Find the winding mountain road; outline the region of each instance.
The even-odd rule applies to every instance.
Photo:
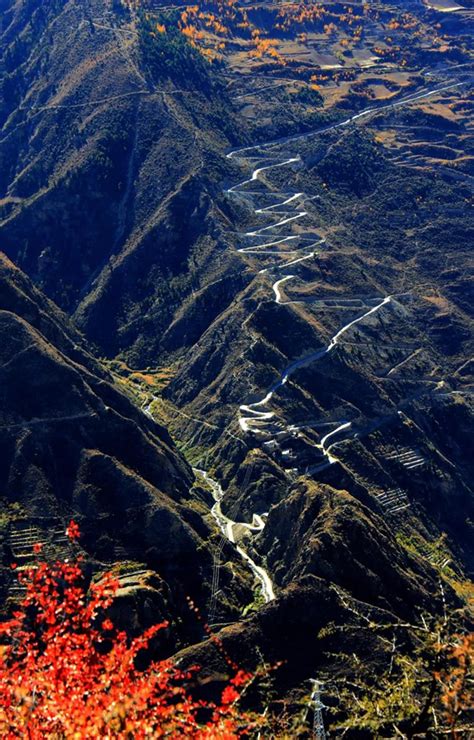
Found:
[[[293,156],[271,157],[265,153],[273,147],[291,144],[350,125],[378,113],[412,103],[461,86],[465,82],[453,82],[442,87],[421,91],[394,102],[364,110],[344,120],[321,129],[233,150],[226,155],[230,159],[237,158],[247,162],[255,159],[257,164],[250,177],[228,188],[226,192],[229,196],[256,200],[273,195],[277,200],[272,204],[255,205],[254,216],[274,219],[275,215],[280,219],[243,233],[244,239],[251,240],[266,234],[270,239],[261,243],[242,246],[236,250],[240,253],[257,257],[278,257],[282,260],[275,265],[261,269],[258,274],[278,272],[316,256],[315,247],[325,242],[323,237],[314,238],[314,233],[305,235],[304,229],[295,233],[292,229],[300,227],[309,213],[304,207],[304,200],[311,200],[302,192],[270,192],[264,187],[257,190],[247,188],[257,184],[261,175],[279,169],[303,165],[301,155],[297,153]],[[296,371],[323,358],[335,348],[342,337],[355,326],[382,310],[390,304],[395,296],[387,295],[359,316],[342,326],[324,347],[290,363],[281,373],[279,378],[259,400],[242,403],[239,408],[239,424],[242,432],[268,436],[266,444],[273,442],[271,429],[275,422],[275,413],[271,408],[271,402],[274,396],[290,379]],[[235,546],[242,559],[247,563],[259,584],[263,598],[267,603],[275,598],[274,587],[269,573],[254,561],[236,540],[237,533],[243,529],[257,533],[262,531],[265,525],[264,514],[253,514],[252,524],[232,520],[221,511],[224,493],[220,484],[208,475],[206,471],[195,469],[195,473],[210,485],[215,503],[212,509],[212,514],[224,537]],[[330,451],[346,438],[344,434],[352,427],[351,421],[343,420],[331,431],[325,435],[315,447],[322,453],[323,461],[310,468],[306,468],[306,472],[315,472],[336,462],[337,458]],[[282,286],[297,276],[291,273],[280,275],[271,285],[276,305],[284,305],[301,302],[283,299]],[[283,430],[294,436],[295,425],[290,423]],[[217,575],[213,589],[213,599],[217,598]],[[294,257],[288,262],[288,256]]]
[[[461,86],[468,83],[464,81],[459,82],[451,82],[447,85],[429,90],[425,90],[402,98],[393,102],[366,109],[346,119],[321,129],[317,129],[286,137],[282,137],[271,141],[239,148],[228,153],[226,157],[231,158],[236,157],[245,158],[245,153],[257,150],[265,149],[306,139],[312,136],[320,135],[346,126],[367,117],[380,112],[409,104]],[[241,183],[226,191],[231,193],[240,187],[243,183]],[[254,172],[251,179],[244,182],[250,182],[258,177]],[[259,173],[264,169],[270,169],[271,167],[260,168]],[[298,161],[299,157],[293,159],[293,161]],[[287,159],[285,165],[290,161]]]
[[[253,403],[240,405],[240,428],[245,432],[264,433],[265,430],[261,429],[262,422],[271,420],[275,416],[274,412],[259,410],[263,407],[267,407],[273,396],[289,379],[297,370],[320,359],[331,352],[337,345],[340,339],[348,330],[385,306],[392,300],[392,296],[387,296],[376,305],[357,318],[351,321],[340,329],[332,338],[327,346],[298,360],[293,362],[284,370],[279,379],[270,389],[263,398]],[[276,291],[277,297],[276,302],[281,304],[278,286]],[[285,278],[277,282],[281,283]]]

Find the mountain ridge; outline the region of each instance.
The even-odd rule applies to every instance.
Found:
[[[329,703],[324,712],[337,736],[341,731],[340,682],[359,681],[361,666],[377,680],[400,664],[416,666],[419,633],[448,616],[464,631],[474,560],[471,440],[472,414],[472,315],[468,272],[472,231],[472,107],[466,10],[442,13],[419,4],[295,6],[204,2],[195,6],[66,0],[44,8],[38,0],[4,1],[0,33],[3,42],[0,159],[0,259],[0,443],[5,462],[0,474],[3,596],[12,598],[10,565],[20,540],[20,563],[31,562],[31,539],[51,529],[50,547],[62,550],[60,531],[71,516],[79,522],[88,570],[96,577],[109,568],[119,576],[121,595],[116,611],[131,635],[160,619],[171,623],[157,652],[185,666],[201,663],[205,682],[218,683],[230,661],[260,675],[274,665],[268,695],[258,686],[248,700],[261,712],[299,714],[309,680],[327,680]]]

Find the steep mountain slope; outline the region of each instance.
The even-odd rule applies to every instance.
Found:
[[[452,287],[463,265],[467,264],[472,227],[465,205],[469,193],[468,182],[453,182],[425,170],[409,174],[366,136],[334,130],[313,139],[303,137],[290,148],[287,143],[249,152],[260,156],[258,187],[250,179],[229,195],[257,210],[242,210],[244,221],[236,242],[245,261],[256,263],[254,280],[200,340],[165,391],[165,396],[182,406],[193,421],[187,431],[191,446],[217,445],[220,476],[228,491],[226,501],[233,510],[238,504],[245,518],[264,511],[287,495],[281,471],[291,479],[307,473],[346,489],[389,517],[399,509],[415,529],[421,521],[432,532],[449,533],[451,545],[471,572],[473,566],[472,535],[465,523],[472,518],[472,471],[464,453],[472,416],[469,358],[472,333],[463,290]],[[448,257],[435,235],[451,232],[455,224],[457,240]],[[242,486],[245,458],[252,486]],[[245,450],[261,449],[259,459]],[[231,439],[241,431],[244,444]],[[450,216],[441,204],[449,201]]]
[[[62,307],[72,313],[105,354],[112,355],[125,349],[141,363],[156,359],[157,339],[172,321],[185,296],[208,281],[219,235],[216,229],[213,196],[222,177],[221,165],[213,152],[226,146],[236,130],[230,105],[215,70],[179,36],[165,45],[166,56],[174,55],[172,65],[163,67],[161,51],[147,45],[150,31],[145,20],[112,10],[112,3],[74,1],[46,6],[39,2],[6,3],[2,16],[3,88],[6,94],[2,109],[0,231],[4,250]]]
[[[223,655],[186,614],[185,595],[192,596],[234,660],[249,667],[278,662],[277,695],[287,697],[308,678],[348,674],[351,655],[374,671],[392,662],[395,642],[375,634],[377,624],[414,624],[462,605],[474,567],[472,460],[472,311],[468,270],[472,233],[472,74],[468,59],[467,12],[444,18],[419,2],[298,7],[207,2],[188,13],[207,30],[185,26],[191,45],[176,30],[176,9],[150,1],[148,19],[118,2],[3,2],[3,127],[0,142],[2,185],[0,236],[6,253],[73,318],[74,325],[7,260],[1,262],[2,445],[7,462],[0,473],[7,508],[11,559],[22,521],[55,525],[74,513],[85,534],[84,545],[95,567],[136,560],[141,586],[160,581],[147,616],[163,616],[163,599],[186,624],[167,652],[192,642],[179,659],[202,662],[211,675],[223,671]],[[225,34],[227,69],[203,61],[195,42],[218,44]],[[279,31],[272,44],[249,31],[249,23]],[[215,27],[214,12],[233,25]],[[124,601],[124,616],[136,607]],[[106,361],[91,356],[91,345]]]
[[[166,593],[164,615],[184,613],[185,622],[190,619],[186,596],[205,604],[213,565],[208,540],[212,532],[204,517],[208,510],[206,498],[192,490],[194,474],[176,449],[166,430],[141,412],[116,386],[112,377],[89,353],[83,339],[59,310],[4,256],[0,257],[0,344],[1,402],[0,441],[2,456],[0,479],[3,512],[1,530],[5,566],[16,560],[21,565],[31,560],[33,542],[44,538],[52,555],[64,552],[64,526],[73,516],[82,531],[81,544],[95,570],[101,570],[123,561],[140,564],[143,579],[148,568],[152,586],[161,578],[160,590]],[[128,599],[140,588],[127,573],[138,569],[129,565],[124,571],[124,599],[128,588]],[[2,587],[7,589],[14,575],[2,570]],[[245,584],[232,579],[245,601]],[[136,609],[143,611],[138,592]],[[181,630],[174,637],[174,645]]]
[[[324,660],[327,623],[349,625],[348,614],[325,614],[332,597],[325,593],[316,609],[321,586],[308,589],[308,578],[324,579],[362,623],[369,605],[383,610],[388,620],[416,620],[419,609],[435,613],[440,607],[439,578],[451,600],[474,566],[472,465],[467,453],[472,425],[472,323],[462,274],[469,262],[472,222],[466,206],[472,196],[470,179],[432,163],[398,161],[398,151],[381,144],[386,131],[422,136],[418,128],[430,121],[440,138],[470,149],[470,76],[447,80],[442,76],[396,106],[367,111],[366,134],[358,130],[359,115],[310,134],[238,150],[230,156],[242,164],[242,173],[225,192],[234,226],[228,249],[238,252],[255,276],[196,343],[151,409],[187,439],[189,454],[211,465],[224,490],[221,508],[232,523],[233,539],[245,545],[271,577],[276,601],[268,590],[263,593],[268,604],[250,624],[227,629],[220,635],[234,657],[242,640],[250,666],[258,662],[250,646],[257,642],[267,662],[286,660],[291,685],[315,675],[333,676],[336,669]],[[367,666],[380,657],[376,649],[369,659],[354,636],[347,641]],[[317,633],[323,612],[324,636],[312,643],[309,632]],[[286,606],[291,598],[301,599],[298,615]],[[190,659],[204,659],[200,648],[194,648]],[[331,647],[338,655],[347,649],[340,644]],[[459,111],[455,125],[450,119],[452,109]],[[354,597],[366,606],[350,607]]]

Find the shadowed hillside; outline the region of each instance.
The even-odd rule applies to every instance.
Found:
[[[116,610],[129,633],[163,618],[171,620],[159,655],[179,655],[179,665],[203,664],[204,690],[212,693],[231,661],[257,673],[247,703],[269,719],[284,717],[288,737],[309,737],[309,724],[322,711],[333,737],[435,737],[444,720],[441,705],[432,706],[433,667],[425,659],[426,638],[436,653],[436,631],[452,624],[461,636],[467,631],[474,568],[472,430],[473,414],[472,263],[473,118],[470,7],[426,2],[276,3],[203,0],[195,5],[161,2],[1,0],[0,213],[0,259],[0,400],[2,591],[11,600],[18,596],[9,567],[33,562],[35,540],[45,541],[47,557],[65,554],[64,525],[73,516],[79,523],[88,570],[94,577],[111,567],[122,581]],[[388,702],[372,698],[387,685]],[[318,681],[325,681],[323,712]],[[260,736],[276,737],[268,726]]]

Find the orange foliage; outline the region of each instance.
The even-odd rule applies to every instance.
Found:
[[[324,32],[331,39],[342,32],[341,44],[343,48],[350,49],[353,42],[358,44],[362,38],[367,23],[379,22],[392,34],[408,32],[415,38],[421,38],[425,33],[424,28],[414,15],[408,12],[385,8],[383,14],[372,4],[364,1],[359,7],[317,3],[307,0],[295,2],[276,4],[268,9],[273,15],[273,28],[277,31],[291,34],[302,43],[308,42],[308,31]],[[258,21],[248,14],[248,10],[236,0],[201,0],[196,4],[183,6],[177,24],[180,31],[206,56],[212,59],[217,57],[226,47],[226,42],[234,33],[244,35],[257,41],[249,53],[250,58],[270,57],[283,66],[287,62],[277,50],[277,42],[266,39],[266,32],[257,26]],[[399,47],[392,47],[390,52],[376,44],[375,53],[395,62]],[[140,6],[140,0],[121,0],[133,7]],[[437,41],[443,52],[446,47]]]
[[[254,38],[255,44],[255,49],[249,52],[249,56],[255,58],[260,58],[267,56],[277,61],[282,65],[287,64],[277,49],[278,42],[271,39],[261,39],[257,34]]]
[[[434,675],[441,686],[441,699],[446,719],[452,730],[452,738],[462,737],[455,728],[459,718],[465,713],[471,711],[474,706],[474,692],[472,682],[472,677],[474,669],[474,634],[470,634],[456,637],[454,643],[447,651],[448,666]],[[443,649],[447,646],[439,646]]]
[[[193,700],[184,688],[194,671],[179,671],[170,660],[151,663],[144,671],[137,670],[135,658],[150,646],[150,641],[167,623],[157,624],[138,638],[128,640],[126,634],[116,629],[107,615],[119,583],[109,575],[86,591],[81,559],[70,562],[38,563],[20,576],[26,588],[26,596],[12,618],[0,625],[0,634],[6,644],[0,656],[0,735],[7,740],[15,738],[43,739],[116,738],[139,740],[146,737],[215,738],[231,740],[244,736],[252,724],[247,717],[240,717],[236,706],[240,687],[248,683],[250,676],[239,670],[224,690],[219,704]],[[79,529],[72,521],[67,531],[72,540],[77,538]]]

